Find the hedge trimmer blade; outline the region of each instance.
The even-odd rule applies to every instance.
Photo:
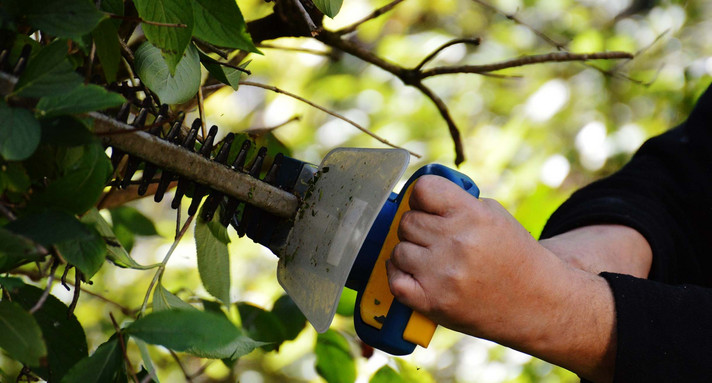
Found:
[[[409,163],[409,153],[401,149],[362,149],[340,148],[332,151],[324,158],[302,202],[284,248],[279,250],[280,258],[277,273],[278,281],[318,332],[325,332],[333,319],[341,293],[359,250],[379,212]]]

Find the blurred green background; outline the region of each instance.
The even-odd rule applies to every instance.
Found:
[[[444,100],[463,135],[466,160],[458,169],[476,180],[483,196],[498,199],[536,237],[549,216],[572,191],[621,167],[645,139],[682,122],[712,78],[712,3],[704,1],[528,0],[493,0],[490,4],[515,16],[575,52],[618,50],[638,53],[633,61],[592,61],[599,70],[578,62],[541,64],[497,72],[512,77],[496,78],[470,74],[440,76],[425,81]],[[263,56],[251,55],[249,80],[282,88],[346,116],[392,142],[422,155],[412,159],[409,173],[426,163],[439,162],[453,167],[453,146],[447,127],[430,100],[386,72],[356,58],[335,52],[313,39],[287,38],[267,42],[270,46],[310,49],[326,55],[262,46]],[[382,57],[406,66],[416,66],[425,55],[449,40],[461,37],[481,37],[480,47],[456,45],[445,50],[427,66],[488,63],[557,50],[529,29],[470,0],[406,0],[384,16],[366,23],[353,36]],[[367,382],[385,363],[400,371],[406,381],[439,382],[578,382],[577,376],[516,351],[439,328],[430,347],[398,359],[377,351],[367,359],[355,336],[346,301],[332,327],[348,337],[358,373],[357,382]],[[236,92],[227,86],[206,99],[206,120],[221,127],[221,134],[277,126],[298,115],[299,119],[280,127],[261,140],[282,143],[294,157],[316,163],[334,146],[379,147],[383,145],[342,121],[291,98],[257,88],[243,86]],[[221,363],[181,356],[187,374],[206,369],[193,382],[238,380],[243,383],[320,381],[314,367],[315,331],[308,326],[296,339],[271,352],[259,350],[241,359],[232,372]],[[277,259],[267,250],[230,230],[232,300],[251,303],[269,310],[282,291],[275,278]],[[142,264],[160,262],[170,246],[175,230],[175,214],[168,206],[169,197],[161,205],[142,199],[129,204],[154,221],[159,235],[137,237],[131,255]],[[104,267],[87,288],[128,308],[139,307],[154,272]],[[191,303],[208,296],[199,281],[192,235],[187,235],[178,247],[163,278],[164,287]],[[119,313],[117,305],[84,293],[76,314],[87,331],[89,350],[93,350],[114,331],[107,320],[109,312]],[[388,1],[346,0],[337,18],[324,20],[327,28],[334,30],[360,19]],[[163,382],[187,380],[181,370],[164,348],[149,348]],[[247,21],[269,14],[272,5],[261,0],[239,0],[239,5]],[[51,293],[68,303],[72,295],[58,283]],[[0,366],[6,373],[18,368],[12,361],[0,361]],[[138,349],[129,349],[131,357],[140,365]]]

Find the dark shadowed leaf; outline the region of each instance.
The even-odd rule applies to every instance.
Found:
[[[26,0],[22,2],[23,6],[23,14],[25,14],[30,25],[47,33],[54,36],[61,37],[72,38],[76,39],[92,31],[102,18],[106,16],[96,8],[91,0],[64,0],[60,1],[52,0]]]
[[[272,312],[281,322],[285,329],[285,340],[291,340],[295,339],[306,325],[306,318],[299,309],[291,298],[287,295],[282,295],[274,304]]]
[[[369,383],[407,383],[407,381],[394,370],[394,369],[387,365],[385,365],[378,370],[372,377],[369,381]]]
[[[175,351],[183,351],[202,357],[235,359],[250,352],[263,344],[243,335],[240,330],[224,317],[213,313],[204,312],[197,310],[166,310],[149,314],[137,320],[125,329],[127,333],[148,343],[161,345]]]
[[[167,70],[169,74],[178,74],[177,65],[181,62],[192,35],[193,29],[193,12],[190,0],[134,0],[135,5],[140,17],[144,20],[168,24],[182,24],[186,27],[151,25],[143,22],[142,28],[149,42],[159,49],[165,60]],[[170,104],[174,103],[161,98],[162,102]]]
[[[349,344],[343,336],[334,330],[327,330],[327,332],[317,335],[317,342],[315,347],[316,361],[316,371],[321,376],[329,383],[353,383],[356,378],[356,371],[354,359],[350,352]]]
[[[41,133],[41,128],[39,123],[27,109],[11,107],[0,101],[0,155],[7,160],[12,161],[21,161],[26,159],[31,156],[36,149],[40,141]]]
[[[40,358],[46,356],[47,351],[40,327],[30,313],[26,311],[18,304],[6,299],[0,302],[0,347],[4,350],[13,358],[23,363],[34,367],[40,365]]]
[[[185,57],[177,66],[172,75],[168,66],[161,56],[160,50],[146,41],[138,49],[135,54],[135,63],[137,74],[147,87],[157,94],[163,104],[178,104],[187,101],[196,94],[200,85],[200,63],[197,49],[191,45],[185,51]]]
[[[43,48],[36,54],[30,57],[26,68],[20,76],[13,92],[20,96],[29,97],[39,97],[60,94],[68,91],[81,84],[82,80],[81,76],[74,72],[74,69],[66,57],[68,49],[67,40],[57,40]]]
[[[127,206],[121,206],[110,210],[112,222],[114,226],[125,226],[135,234],[139,235],[148,236],[156,235],[158,234],[152,221],[135,208]]]
[[[230,86],[236,91],[239,87],[239,82],[244,72],[222,65],[216,60],[198,50],[200,60],[203,65],[213,77],[222,83]]]
[[[47,210],[41,212],[22,216],[5,226],[5,228],[15,233],[25,236],[46,247],[63,241],[87,237],[90,233],[87,226],[84,225],[72,215],[62,211],[52,210]]]
[[[125,98],[119,94],[108,91],[103,87],[91,84],[76,87],[64,93],[40,98],[36,108],[36,112],[39,116],[46,117],[51,117],[61,115],[85,113],[86,112],[103,110],[109,108],[118,106],[126,102]]]
[[[201,280],[207,291],[226,305],[230,303],[230,278],[229,255],[226,243],[221,239],[227,237],[226,233],[215,235],[214,230],[227,232],[227,230],[218,223],[219,228],[214,225],[210,227],[208,222],[198,219],[195,225],[194,233],[197,255],[198,268]],[[213,220],[218,220],[215,216]]]
[[[114,335],[111,339],[99,346],[95,352],[90,356],[83,359],[71,368],[61,381],[63,383],[93,383],[112,382],[116,381],[119,375],[124,373],[124,364],[122,351],[118,339]]]
[[[264,346],[265,350],[269,351],[280,348],[278,347],[286,338],[286,329],[278,317],[274,313],[266,311],[261,308],[255,306],[244,302],[237,305],[240,314],[243,330],[253,339],[270,343]]]
[[[313,2],[319,10],[323,12],[327,16],[331,18],[335,17],[338,13],[342,5],[343,0],[313,0]]]
[[[68,317],[68,307],[52,295],[49,295],[40,309],[36,311],[33,315],[40,327],[47,346],[47,366],[32,368],[33,372],[47,381],[51,376],[54,381],[60,381],[67,371],[79,361],[87,356],[88,352],[85,334],[81,325],[73,314]],[[33,286],[23,284],[10,289],[10,293],[13,300],[27,310],[31,309],[41,297],[43,290]]]
[[[96,48],[96,54],[101,64],[107,83],[115,82],[121,57],[120,46],[117,34],[116,20],[107,19],[101,21],[92,33]]]
[[[87,145],[93,142],[96,138],[89,130],[84,122],[72,116],[61,116],[54,118],[40,120],[42,131],[41,141],[46,144],[72,147],[75,146]]]
[[[193,35],[198,38],[220,47],[235,48],[251,52],[260,53],[254,44],[247,30],[245,21],[236,2],[232,0],[193,0],[194,20],[195,24],[194,28]]]
[[[87,279],[91,278],[101,267],[105,260],[107,252],[107,246],[100,234],[91,225],[84,225],[89,233],[85,236],[70,240],[66,240],[56,244],[59,251],[68,262],[76,267],[84,274]]]
[[[44,255],[39,252],[36,245],[32,241],[25,237],[16,234],[4,228],[0,227],[0,272],[6,272],[18,266],[26,263],[43,259]]]

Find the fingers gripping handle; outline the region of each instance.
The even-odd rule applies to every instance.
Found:
[[[437,175],[450,180],[475,197],[479,197],[479,190],[473,181],[464,174],[438,164],[432,164],[419,169],[408,181],[399,195],[388,202],[397,206],[394,213],[379,215],[378,220],[389,220],[385,226],[383,221],[374,225],[372,230],[382,230],[387,226],[388,232],[383,241],[365,285],[358,293],[354,320],[358,334],[366,343],[390,353],[400,355],[412,353],[416,344],[427,348],[437,325],[425,317],[397,301],[390,292],[385,265],[399,241],[397,231],[402,215],[411,208],[408,202],[415,180],[424,175]],[[373,259],[375,255],[359,254],[359,260]]]

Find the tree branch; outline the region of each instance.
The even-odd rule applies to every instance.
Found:
[[[423,66],[434,58],[443,50],[453,45],[462,43],[467,44],[478,46],[480,43],[480,38],[463,38],[459,39],[455,39],[448,42],[444,44],[432,52],[421,61],[413,70],[421,70]]]
[[[477,65],[449,66],[439,67],[427,70],[420,73],[421,78],[426,78],[434,76],[446,74],[467,73],[473,73],[478,74],[491,72],[509,68],[517,67],[541,63],[556,62],[579,61],[584,61],[600,59],[631,59],[635,56],[627,52],[615,52],[580,53],[556,52],[547,54],[526,56],[511,60],[491,64]]]
[[[449,132],[453,140],[455,152],[455,158],[454,162],[458,166],[465,160],[464,151],[460,133],[458,128],[451,116],[444,101],[422,83],[419,82],[413,86],[420,90],[425,95],[434,103],[442,117],[446,122],[448,126]]]
[[[395,0],[375,10],[370,14],[364,18],[348,26],[333,32],[339,35],[349,34],[353,32],[360,26],[366,22],[376,18],[392,9],[397,5],[404,0]]]

